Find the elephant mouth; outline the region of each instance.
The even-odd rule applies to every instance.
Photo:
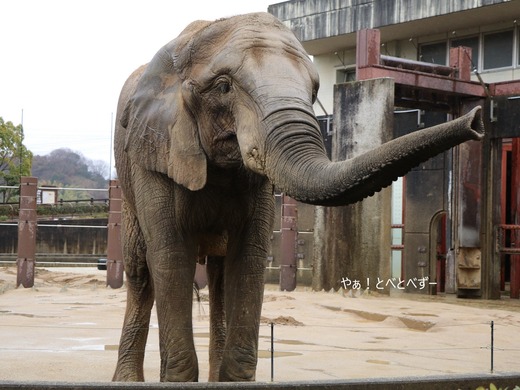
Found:
[[[236,133],[231,131],[223,131],[216,135],[214,139],[215,142],[226,142],[233,141],[238,143]]]
[[[239,166],[242,162],[239,144],[237,138],[236,133],[228,131],[222,132],[214,138],[214,151],[218,151],[210,159],[218,166],[222,168],[230,168]]]

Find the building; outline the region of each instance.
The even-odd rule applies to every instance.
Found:
[[[293,0],[269,6],[268,10],[292,29],[314,61],[319,71],[321,85],[315,110],[323,122],[324,135],[328,143],[345,130],[338,119],[338,91],[350,82],[378,78],[393,78],[392,93],[394,97],[393,137],[445,121],[478,104],[482,106],[487,135],[482,143],[467,143],[422,164],[393,185],[393,191],[385,191],[377,204],[381,207],[387,197],[392,199],[392,216],[378,215],[378,227],[366,230],[366,222],[356,218],[348,227],[338,225],[347,216],[360,215],[360,209],[334,212],[317,210],[313,229],[305,230],[308,238],[311,230],[314,237],[298,241],[302,249],[296,266],[308,272],[297,271],[298,277],[311,278],[316,289],[339,288],[342,278],[359,279],[364,287],[374,287],[375,279],[390,280],[409,291],[428,293],[446,292],[485,298],[498,298],[506,292],[517,299],[520,294],[520,257],[514,243],[520,236],[515,226],[520,225],[520,168],[520,78],[520,0],[469,0],[432,2],[425,0]],[[426,278],[429,288],[419,289],[414,281]],[[374,238],[370,241],[358,233],[365,230]],[[363,243],[347,242],[352,233]],[[321,227],[328,232],[328,238],[322,243]],[[387,236],[392,236],[392,251]]]

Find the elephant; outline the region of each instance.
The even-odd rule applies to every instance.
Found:
[[[118,103],[114,144],[116,167],[124,198],[122,210],[122,243],[127,292],[127,300],[114,381],[144,381],[143,361],[152,307],[156,305],[159,331],[160,381],[198,381],[198,363],[193,338],[192,313],[192,287],[197,259],[206,258],[210,310],[209,381],[255,381],[259,329],[264,287],[264,274],[274,215],[274,190],[282,191],[297,200],[314,205],[337,206],[358,202],[387,186],[418,164],[439,153],[468,140],[481,140],[484,134],[479,107],[460,118],[395,139],[358,157],[340,162],[329,161],[313,107],[319,86],[318,73],[301,44],[289,28],[269,13],[253,13],[212,21],[196,21],[187,26],[176,38],[161,48],[150,61],[133,72],[123,86]]]

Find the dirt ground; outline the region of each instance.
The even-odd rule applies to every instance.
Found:
[[[281,381],[437,375],[456,373],[489,373],[491,369],[491,321],[494,321],[494,372],[518,372],[520,357],[520,301],[507,298],[497,301],[464,300],[451,296],[428,297],[392,292],[390,297],[356,291],[326,292],[313,292],[303,287],[293,292],[279,292],[276,286],[267,286],[264,299],[257,381],[271,381],[270,322],[274,322],[274,380]],[[16,271],[14,267],[1,267],[0,275],[0,379],[19,381],[110,381],[117,357],[117,348],[126,300],[125,288],[114,290],[105,286],[105,272],[92,268],[60,268],[38,269],[33,289],[15,288]],[[194,329],[200,369],[200,381],[206,381],[208,368],[208,304],[205,298],[207,291],[203,289],[201,302],[194,301]],[[145,361],[146,381],[159,381],[159,355],[157,319],[153,313]]]

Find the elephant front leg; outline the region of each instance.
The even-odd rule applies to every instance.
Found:
[[[228,272],[228,264],[226,264],[226,297],[227,339],[220,370],[219,381],[254,381],[256,376],[256,370],[258,354],[258,347],[259,327],[264,287],[264,267],[265,257],[247,256],[236,261],[232,272]]]
[[[160,379],[164,382],[189,382],[198,380],[198,364],[193,337],[192,316],[193,284],[195,269],[195,261],[190,261],[186,255],[182,252],[169,251],[169,253],[159,253],[154,260],[153,276],[159,326],[159,331],[161,366]]]
[[[123,252],[126,276],[127,296],[126,312],[120,341],[117,366],[112,381],[144,381],[143,365],[146,342],[148,334],[151,311],[153,306],[154,298],[153,290],[148,269],[146,263],[146,248],[143,236],[137,220],[124,202],[123,205],[123,230],[122,235],[127,238],[123,241]]]
[[[206,270],[207,270],[209,294],[210,306],[210,334],[209,357],[209,382],[219,381],[219,374],[223,353],[225,346],[226,334],[225,319],[224,296],[224,257],[212,256],[208,256]]]

